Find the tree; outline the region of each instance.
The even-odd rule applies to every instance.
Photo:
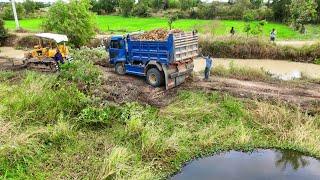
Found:
[[[305,33],[305,27],[304,25],[316,19],[317,15],[317,10],[316,12],[317,6],[317,2],[316,4],[315,0],[292,0],[292,2],[290,6],[291,19],[292,23],[297,30],[300,30],[301,33]]]
[[[121,0],[119,1],[119,5],[121,12],[121,14],[126,17],[130,16],[131,14],[131,10],[133,9],[135,2],[135,0]]]
[[[263,4],[264,3],[263,0],[250,0],[250,1],[254,7],[255,6],[256,8],[260,8]]]
[[[190,10],[193,6],[193,0],[179,0],[180,5],[180,9],[183,10]]]
[[[115,8],[119,5],[119,1],[117,0],[101,0],[97,1],[92,1],[91,3],[93,7],[92,8],[93,11],[98,13],[99,14],[111,13],[115,11]]]
[[[27,0],[22,3],[22,4],[26,12],[26,14],[34,13],[37,7],[37,6],[36,2],[35,2],[31,0]]]
[[[140,2],[139,3],[135,5],[132,11],[132,14],[135,16],[143,17],[147,17],[151,16],[150,13],[149,9],[150,9],[147,4],[148,3]]]
[[[95,35],[95,23],[94,19],[95,17],[93,13],[89,10],[91,6],[89,0],[70,0],[70,2],[66,3],[62,1],[58,1],[52,6],[50,8],[46,18],[43,24],[43,26],[46,31],[53,31],[58,33],[65,34],[69,37],[71,43],[77,47],[84,45]]]
[[[11,3],[10,4],[6,4],[3,8],[1,15],[4,20],[13,20],[14,18],[14,16]],[[16,8],[17,14],[19,18],[19,19],[23,19],[25,17],[26,13],[24,7],[21,3],[16,3]]]
[[[7,37],[7,31],[4,26],[4,22],[1,18],[0,20],[0,46],[1,46]]]
[[[172,26],[173,22],[177,20],[178,18],[179,17],[175,14],[169,14],[168,17],[168,24],[170,31],[172,28]]]
[[[319,24],[320,20],[320,0],[315,1],[317,2],[317,21]]]
[[[288,10],[290,3],[291,5],[291,0],[273,0],[271,6],[272,9],[274,13],[274,20],[279,22],[283,22],[287,21],[290,17],[290,14]]]

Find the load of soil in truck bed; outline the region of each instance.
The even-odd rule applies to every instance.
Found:
[[[138,34],[132,36],[131,35],[132,39],[136,40],[149,41],[163,41],[167,39],[169,34],[172,33],[182,33],[183,31],[178,29],[170,30],[170,31],[160,28],[161,29],[157,29],[145,32],[144,33]]]

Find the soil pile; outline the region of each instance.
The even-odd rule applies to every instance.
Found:
[[[163,41],[167,39],[169,34],[172,33],[181,33],[184,31],[176,29],[168,31],[168,30],[163,29],[159,28],[161,29],[157,29],[145,32],[141,34],[138,34],[131,37],[135,40],[156,41]]]

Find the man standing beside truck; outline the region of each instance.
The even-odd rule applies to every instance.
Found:
[[[212,66],[212,60],[210,56],[208,55],[205,59],[206,63],[205,72],[205,80],[209,80],[210,73]]]

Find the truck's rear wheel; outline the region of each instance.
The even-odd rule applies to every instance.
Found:
[[[158,87],[164,84],[164,77],[162,73],[156,68],[152,68],[147,71],[147,82],[151,85],[155,87]]]
[[[125,73],[125,68],[123,63],[117,63],[115,66],[115,70],[117,74],[124,75]]]

